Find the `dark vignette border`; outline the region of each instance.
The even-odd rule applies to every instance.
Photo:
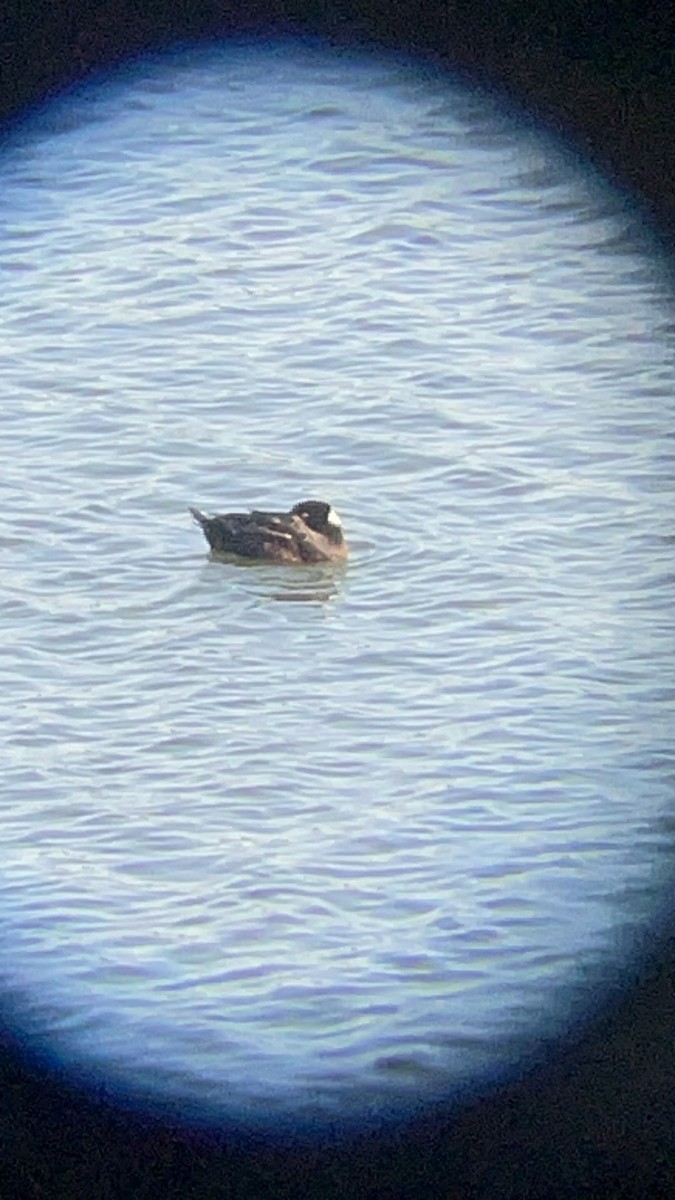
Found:
[[[614,1200],[675,1195],[675,959],[672,918],[665,914],[638,961],[627,970],[624,990],[610,997],[588,1025],[520,1077],[451,1105],[434,1107],[383,1133],[356,1131],[346,1140],[324,1134],[313,1142],[228,1129],[186,1128],[177,1114],[121,1110],[111,1096],[86,1094],[25,1053],[9,1020],[0,1040],[0,1192],[2,1200],[79,1196],[88,1200],[259,1197],[429,1200],[437,1196],[514,1200],[543,1197],[607,1197]],[[380,45],[430,56],[464,76],[501,91],[638,199],[667,255],[675,250],[675,22],[666,5],[618,0],[597,4],[576,0],[268,0],[13,0],[0,18],[0,119],[9,133],[24,112],[59,91],[145,51],[235,33],[318,33],[331,43]]]

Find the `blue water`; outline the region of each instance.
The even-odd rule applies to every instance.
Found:
[[[670,864],[675,732],[673,318],[666,276],[634,211],[551,144],[441,75],[392,58],[356,57],[283,43],[156,60],[52,104],[13,134],[2,155],[2,557],[0,707],[4,743],[0,935],[7,948],[3,980],[23,1027],[82,1075],[168,1099],[186,1111],[200,1104],[259,1116],[378,1113],[390,1103],[437,1094],[523,1055],[597,997],[647,928]],[[341,514],[353,552],[346,567],[286,568],[213,562],[186,509],[284,508],[311,495],[330,500]]]

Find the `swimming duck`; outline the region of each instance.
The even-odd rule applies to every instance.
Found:
[[[297,504],[287,513],[260,512],[219,514],[209,517],[196,508],[189,507],[194,519],[201,527],[212,550],[220,553],[231,554],[251,559],[261,559],[282,563],[309,563],[345,559],[348,553],[340,518],[330,504],[322,501],[308,500]]]

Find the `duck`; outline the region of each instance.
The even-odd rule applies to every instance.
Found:
[[[188,506],[193,518],[199,524],[212,551],[253,560],[265,560],[284,564],[334,561],[347,559],[348,551],[341,519],[330,503],[317,500],[308,500],[297,503],[287,512],[267,512],[254,510],[247,513],[230,513],[207,515],[197,508]]]

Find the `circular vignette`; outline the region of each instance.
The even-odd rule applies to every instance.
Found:
[[[639,976],[639,992],[615,998],[612,1010],[589,1035],[590,1042],[570,1047],[547,1073],[485,1101],[481,1120],[463,1119],[463,1127],[451,1135],[441,1114],[426,1114],[423,1124],[409,1130],[405,1145],[398,1139],[394,1145],[400,1156],[395,1167],[391,1162],[392,1143],[382,1144],[375,1157],[361,1145],[351,1163],[370,1173],[376,1159],[375,1194],[388,1188],[401,1195],[425,1194],[422,1189],[442,1183],[451,1167],[459,1189],[468,1185],[478,1188],[472,1194],[506,1195],[502,1176],[515,1168],[522,1172],[523,1191],[552,1182],[555,1194],[562,1194],[569,1186],[593,1183],[604,1186],[620,1180],[625,1194],[646,1194],[630,1188],[637,1187],[637,1167],[668,1144],[669,1105],[660,1079],[642,1075],[637,1090],[645,1103],[657,1096],[661,1112],[649,1131],[640,1126],[641,1109],[634,1098],[623,1110],[608,1079],[598,1081],[599,1070],[589,1065],[593,1046],[605,1056],[613,1053],[626,1082],[630,1079],[629,1064],[649,1031],[652,1055],[661,1051],[663,1064],[673,1052],[663,1037],[664,1016],[673,1017],[666,1005],[668,969],[662,960],[666,934],[665,917],[661,937],[657,927],[642,964],[627,965],[626,983]],[[118,1162],[123,1161],[130,1177],[142,1170],[138,1124],[127,1126],[111,1114],[103,1102],[95,1114],[106,1124],[106,1151],[113,1148]],[[539,113],[548,123],[566,105],[565,128],[570,129],[569,121],[583,123],[572,90],[565,92],[565,82],[552,101],[541,76],[531,87]],[[668,231],[667,204],[657,191],[662,178],[641,175],[640,163],[650,158],[650,146],[629,146],[627,165],[638,163],[633,180],[637,178],[654,214],[660,217],[662,231]],[[57,60],[45,88],[45,78],[31,77],[34,98],[46,92],[57,80],[70,82],[81,73],[70,43],[64,48],[58,38],[53,60]],[[484,70],[488,79],[506,85],[504,61],[517,58],[521,65],[527,56],[521,44],[517,53],[512,45],[504,48],[501,66],[495,66],[496,59],[465,51],[466,61]],[[256,1153],[267,1169],[266,1186],[272,1179],[282,1195],[290,1177],[285,1173],[287,1160],[275,1151],[266,1158],[257,1146]],[[93,66],[106,66],[118,59],[125,41],[115,17],[110,17],[112,33],[98,63],[89,59],[84,68],[88,71]],[[405,1169],[406,1163],[421,1162],[431,1136],[442,1139],[434,1167],[427,1165],[423,1184]],[[171,1142],[177,1176],[184,1178],[194,1172],[194,1144]],[[605,1160],[593,1159],[593,1150],[599,1136],[594,1126],[594,1109],[599,1101],[612,1116],[603,1133]],[[627,1121],[638,1132],[637,1153],[623,1153],[622,1173],[618,1167],[621,1129]],[[83,1113],[77,1094],[63,1112],[76,1138],[82,1134],[82,1122],[73,1115]],[[326,1158],[322,1167],[309,1172],[304,1162],[297,1177],[305,1179],[310,1188],[326,1181]],[[507,1111],[514,1131],[511,1147],[505,1153],[497,1132]],[[553,1133],[544,1116],[556,1114],[561,1095],[572,1108]],[[641,1179],[642,1187],[659,1185],[658,1161],[652,1160]],[[152,1154],[153,1185],[171,1186],[160,1175],[166,1168],[158,1154]],[[19,1094],[31,1095],[32,1078],[20,1074],[12,1077]],[[599,129],[588,106],[590,138],[612,137],[609,128]],[[619,125],[627,113],[615,104],[618,92],[610,90],[608,103]],[[250,1170],[251,1143],[243,1140],[239,1148],[244,1151],[239,1164],[244,1171]],[[578,1149],[576,1133],[580,1122],[585,1131],[586,1153],[573,1162]],[[151,45],[161,33],[149,15],[144,38]],[[330,1161],[331,1171],[339,1173],[348,1163],[339,1152]],[[485,1162],[485,1156],[496,1155],[498,1160],[486,1173],[479,1170],[479,1161]],[[522,101],[522,85],[517,80],[509,90]],[[56,1088],[50,1098],[58,1108],[63,1094]],[[533,1146],[542,1157],[537,1167],[533,1164],[531,1154]],[[629,169],[617,173],[626,185],[631,181]],[[523,35],[528,24],[527,18],[513,29]],[[468,47],[476,24],[467,23]],[[55,1132],[56,1124],[47,1117],[44,1128]],[[233,1161],[220,1159],[221,1169],[230,1170]],[[86,1154],[81,1154],[81,1170],[87,1174]],[[532,1125],[533,1104],[537,1103],[537,1119]],[[48,44],[48,34],[42,28],[42,45]],[[34,1174],[35,1192],[39,1194],[39,1177]],[[123,1144],[128,1136],[133,1143],[133,1150]],[[539,52],[539,63],[545,63],[547,54]],[[153,1145],[157,1145],[158,1130],[153,1129]],[[49,1095],[49,1084],[45,1084],[41,1096]],[[254,1176],[260,1186],[262,1176],[259,1169]],[[557,45],[553,59],[561,61]],[[435,45],[438,52],[445,55],[445,48]],[[653,128],[660,127],[657,114]],[[55,1164],[58,1169],[59,1153],[57,1149]],[[633,67],[639,79],[639,64]],[[464,1153],[463,1166],[456,1167]],[[612,161],[612,150],[604,161]],[[352,1186],[352,1194],[360,1194],[356,1187]],[[182,31],[194,35],[194,28]]]

